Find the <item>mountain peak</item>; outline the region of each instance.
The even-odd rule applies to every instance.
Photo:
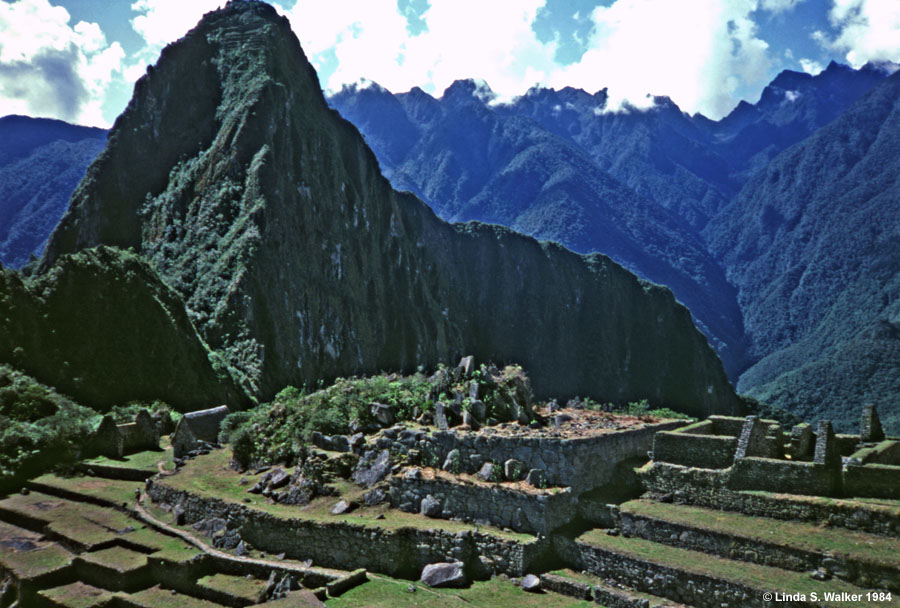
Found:
[[[185,37],[165,49],[157,65],[135,86],[135,96],[110,133],[109,144],[74,193],[68,213],[51,238],[43,268],[64,253],[102,244],[132,247],[180,294],[202,338],[219,354],[245,393],[267,400],[283,388],[386,369],[408,371],[471,353],[480,360],[514,361],[539,371],[532,379],[538,394],[565,396],[588,394],[609,402],[647,398],[696,413],[735,412],[741,408],[712,349],[668,290],[647,285],[607,258],[581,256],[506,230],[479,224],[445,224],[412,194],[393,192],[358,130],[327,106],[314,74],[287,22],[261,2],[235,2],[209,14]],[[484,83],[470,80],[451,84],[444,98],[482,98],[491,92]]]

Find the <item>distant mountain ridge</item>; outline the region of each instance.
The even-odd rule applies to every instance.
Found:
[[[765,90],[758,105],[743,103],[718,124],[701,116],[686,116],[669,98],[659,97],[649,111],[606,112],[607,95],[605,89],[592,94],[570,87],[559,90],[535,88],[508,104],[492,104],[487,85],[469,80],[455,82],[437,99],[417,88],[395,95],[373,82],[367,87],[348,87],[329,98],[329,103],[360,128],[394,187],[415,192],[441,216],[452,221],[480,220],[505,225],[540,238],[557,241],[578,252],[602,252],[644,278],[671,287],[677,298],[687,306],[734,379],[755,361],[744,327],[736,289],[727,281],[725,269],[708,249],[702,229],[730,201],[757,164],[824,125],[887,74],[882,67],[868,66],[858,71],[834,63],[817,76],[785,70]]]
[[[23,266],[32,256],[39,257],[51,232],[65,211],[70,196],[89,164],[105,146],[106,130],[78,126],[55,120],[12,115],[0,118],[0,237],[0,263],[15,268]]]
[[[798,403],[819,399],[805,386],[791,398],[754,388],[777,372],[786,374],[806,364],[807,348],[794,349],[795,356],[773,355],[786,345],[760,337],[759,324],[785,315],[788,309],[772,310],[754,300],[738,278],[740,271],[728,249],[739,244],[730,239],[763,220],[737,212],[741,204],[730,202],[793,145],[798,145],[847,111],[855,102],[882,83],[897,65],[867,65],[858,71],[833,62],[817,76],[785,70],[772,81],[755,104],[743,102],[719,122],[682,113],[668,98],[658,98],[648,111],[606,112],[606,90],[590,93],[572,88],[557,90],[536,88],[507,104],[493,104],[486,84],[469,81],[456,81],[437,99],[418,89],[395,95],[376,85],[346,88],[328,99],[330,103],[360,127],[394,186],[416,192],[443,216],[455,220],[479,219],[509,225],[542,238],[552,238],[578,251],[602,251],[645,278],[670,286],[678,299],[686,304],[742,390],[790,407],[809,418],[832,412],[835,400],[813,412]],[[751,263],[755,254],[768,260],[771,281],[778,281],[778,249],[748,255],[741,263]],[[866,374],[844,370],[841,382],[858,386]],[[823,248],[819,253],[826,261],[831,254]],[[826,381],[823,391],[835,389]]]
[[[538,242],[504,228],[475,223],[448,225],[411,194],[393,191],[357,130],[327,106],[315,76],[286,20],[264,3],[235,2],[209,14],[186,37],[164,49],[159,61],[136,85],[134,98],[109,135],[108,145],[75,191],[69,208],[50,240],[38,274],[44,276],[74,253],[103,245],[134,249],[185,301],[190,321],[248,396],[267,400],[288,384],[314,383],[343,375],[429,367],[467,353],[482,361],[519,362],[531,370],[536,393],[564,398],[580,394],[615,403],[644,398],[698,415],[743,411],[716,356],[669,290],[643,282],[602,255],[578,256],[554,244]]]
[[[847,403],[872,402],[879,404],[895,429],[900,423],[900,411],[895,404],[900,386],[900,233],[900,71],[876,86],[831,123],[797,145],[785,150],[749,181],[735,200],[707,228],[711,247],[720,256],[736,286],[753,346],[761,360],[742,375],[739,387],[750,394],[788,408],[802,416],[817,417],[826,412],[848,425],[853,414]]]

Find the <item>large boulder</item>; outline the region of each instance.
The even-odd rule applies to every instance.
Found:
[[[372,487],[382,480],[389,474],[391,467],[390,454],[388,450],[383,450],[378,455],[374,462],[370,464],[362,460],[353,474],[353,481],[368,488]]]
[[[432,587],[460,587],[466,585],[466,580],[462,562],[442,562],[427,565],[423,570],[420,578],[421,582]]]

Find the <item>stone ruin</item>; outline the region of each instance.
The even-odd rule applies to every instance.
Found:
[[[133,422],[124,424],[117,424],[112,416],[106,415],[102,418],[101,422],[88,442],[86,451],[90,454],[117,458],[121,458],[128,454],[146,450],[159,450],[160,433],[158,426],[146,409],[140,409]]]
[[[885,437],[876,408],[870,405],[863,408],[859,435],[835,434],[830,421],[819,421],[815,433],[809,423],[797,424],[787,435],[776,421],[749,416],[745,419],[718,416],[672,431],[657,433],[652,452],[654,463],[712,471],[706,478],[723,487],[735,491],[750,490],[820,496],[900,499],[900,438]]]
[[[223,405],[213,408],[186,413],[178,423],[171,437],[174,458],[182,458],[192,452],[202,448],[206,445],[217,445],[221,425],[226,416],[231,413],[227,406]]]

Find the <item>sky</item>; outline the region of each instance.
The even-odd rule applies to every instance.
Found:
[[[900,61],[900,0],[276,0],[273,4],[290,22],[326,91],[337,91],[344,85],[372,81],[398,93],[417,86],[438,97],[454,80],[472,78],[486,82],[499,101],[509,100],[536,85],[555,88],[571,86],[593,92],[607,87],[610,111],[631,111],[652,106],[652,96],[667,95],[684,111],[721,119],[742,99],[755,103],[765,85],[784,69],[817,73],[833,60],[858,68],[870,61]],[[56,118],[79,124],[108,127],[127,104],[136,81],[167,44],[183,36],[203,14],[224,4],[224,0],[0,0],[0,115],[21,114]]]

